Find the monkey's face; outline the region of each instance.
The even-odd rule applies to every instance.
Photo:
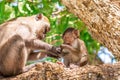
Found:
[[[40,40],[45,38],[47,33],[48,31],[49,33],[50,28],[47,26],[42,27],[40,30],[37,31],[36,35],[39,40],[40,38]]]
[[[65,33],[63,37],[64,44],[66,44],[71,45],[75,39],[73,35],[73,33],[72,35],[69,31],[68,33]]]
[[[46,35],[46,34],[50,29],[50,24],[48,18],[41,14],[40,14],[36,16],[36,20],[39,21],[38,24],[40,26],[36,27],[38,28],[36,32],[36,34],[37,38],[42,39],[44,39]]]

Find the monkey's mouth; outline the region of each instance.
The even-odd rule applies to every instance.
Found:
[[[70,45],[70,43],[65,43],[68,45]]]

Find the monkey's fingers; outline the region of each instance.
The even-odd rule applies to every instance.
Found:
[[[56,49],[57,53],[61,53],[62,50],[61,47],[56,47]]]
[[[47,56],[52,57],[57,59],[61,57],[60,56],[54,53],[48,53]]]
[[[60,54],[62,50],[60,49],[62,48],[53,46],[51,52],[58,54]]]

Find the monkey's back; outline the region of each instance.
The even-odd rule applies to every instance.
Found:
[[[35,28],[34,26],[35,25],[31,24],[35,22],[33,18],[35,17],[33,16],[29,17],[20,17],[16,19],[11,20],[0,25],[0,46],[1,46],[10,38],[15,35],[17,35],[21,36],[24,40],[29,38],[33,38],[34,36],[35,30],[34,32]]]

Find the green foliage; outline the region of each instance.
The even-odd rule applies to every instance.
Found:
[[[72,14],[68,12],[64,6],[58,1],[60,0],[18,0],[14,1],[16,0],[0,0],[0,24],[10,19],[15,18],[21,16],[28,16],[40,13],[42,13],[48,17],[50,21],[51,25],[51,31],[49,32],[48,33],[46,38],[45,41],[56,46],[59,46],[63,42],[61,38],[62,33],[64,32],[66,28],[71,27],[73,27],[79,30],[80,30],[80,38],[85,41],[85,43],[87,47],[89,54],[92,55],[92,53],[96,53],[99,48],[100,44],[96,41],[91,38],[90,34],[89,34],[85,25],[82,21]],[[63,8],[62,9],[59,13],[59,8]],[[19,2],[15,2],[17,1],[18,1]]]
[[[39,62],[46,62],[47,61],[57,63],[55,62],[60,62],[56,59],[51,57],[45,57],[45,58],[38,60],[32,61],[28,61],[27,64],[28,65]]]

